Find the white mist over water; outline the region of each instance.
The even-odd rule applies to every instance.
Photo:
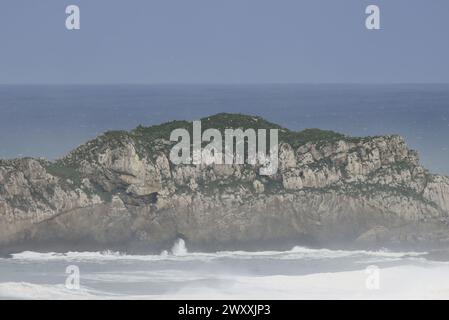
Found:
[[[112,251],[100,252],[39,253],[35,252],[15,253],[11,259],[0,259],[0,298],[49,299],[254,299],[339,299],[343,298],[366,299],[426,298],[449,299],[449,263],[436,262],[424,260],[419,252],[359,251],[314,249],[297,246],[287,251],[261,251],[257,252],[235,251],[224,251],[212,253],[188,252],[184,239],[178,239],[170,250],[157,255],[130,255]],[[76,291],[65,288],[65,270],[68,265],[78,265],[81,275],[81,289]],[[369,290],[366,286],[366,267],[375,265],[379,267],[380,290]]]

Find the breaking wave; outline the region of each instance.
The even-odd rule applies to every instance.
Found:
[[[29,251],[15,254],[9,259],[0,259],[5,272],[12,272],[7,282],[0,282],[0,298],[43,299],[248,299],[348,299],[449,298],[449,264],[429,261],[419,257],[425,252],[397,252],[385,250],[376,251],[315,249],[298,246],[286,251],[222,251],[210,253],[189,251],[184,240],[177,239],[170,250],[154,255],[131,255],[113,251],[95,252],[40,253]],[[81,289],[75,291],[65,288],[64,268],[71,263],[81,266]],[[369,264],[379,266],[380,290],[366,290],[366,268]],[[18,277],[18,270],[23,273],[23,277]]]
[[[185,243],[186,242],[182,239],[177,239],[174,244],[171,250],[171,254],[175,256],[183,256],[187,254],[188,252]],[[169,254],[169,252],[165,250],[161,253],[162,258],[163,257],[167,257]]]
[[[223,258],[246,259],[268,258],[292,260],[297,259],[327,259],[349,257],[367,257],[391,259],[413,257],[418,257],[426,253],[424,252],[396,252],[385,250],[374,251],[358,250],[343,250],[315,249],[297,246],[287,251],[219,251],[214,253],[198,252],[188,252],[184,239],[177,239],[170,251],[165,250],[158,255],[134,255],[123,253],[116,251],[86,252],[70,252],[62,253],[52,252],[44,253],[29,251],[13,254],[11,255],[14,260],[32,261],[39,260],[67,260],[72,261],[99,260],[139,260],[143,261],[168,260],[210,260]]]

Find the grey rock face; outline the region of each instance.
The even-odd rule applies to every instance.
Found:
[[[416,152],[409,149],[401,136],[352,138],[329,132],[319,131],[296,133],[281,128],[278,174],[271,176],[260,176],[257,165],[173,165],[168,157],[172,143],[168,140],[167,130],[187,123],[181,122],[146,128],[140,127],[131,132],[109,132],[87,143],[56,162],[28,158],[0,161],[0,248],[55,243],[80,244],[109,247],[136,244],[144,248],[158,248],[170,243],[177,237],[182,236],[191,244],[200,247],[225,247],[232,244],[291,240],[326,246],[337,243],[348,243],[362,246],[419,245],[423,244],[445,246],[449,241],[449,178],[432,174],[421,166]],[[216,123],[224,125],[232,117],[229,127],[259,125],[278,127],[256,117],[222,114],[202,120],[211,127]]]

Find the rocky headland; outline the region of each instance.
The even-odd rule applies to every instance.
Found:
[[[289,244],[331,247],[419,247],[449,248],[449,178],[431,173],[420,165],[417,152],[408,148],[403,138],[396,135],[358,138],[316,129],[294,132],[258,117],[235,114],[219,114],[202,119],[203,129],[248,128],[279,128],[279,171],[271,176],[260,176],[257,165],[174,165],[169,159],[169,152],[174,143],[169,140],[170,132],[177,128],[191,129],[191,122],[175,121],[151,127],[138,127],[131,131],[110,131],[77,148],[59,160],[53,161],[30,158],[0,160],[0,251],[68,249],[111,249],[149,251],[170,247],[176,238],[183,237],[190,248],[208,250],[251,247],[261,249]]]

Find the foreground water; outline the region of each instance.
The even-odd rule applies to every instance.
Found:
[[[353,251],[318,249],[295,247],[289,251],[267,251],[259,252],[227,251],[212,253],[189,253],[181,240],[168,252],[163,252],[159,255],[127,255],[114,252],[86,252],[48,253],[26,252],[15,254],[10,259],[0,259],[0,298],[5,299],[190,299],[341,299],[346,298],[363,299],[430,298],[449,299],[449,263],[424,260],[420,252]],[[80,289],[73,288],[73,281],[66,285],[67,276],[66,271],[69,266],[80,268]]]

